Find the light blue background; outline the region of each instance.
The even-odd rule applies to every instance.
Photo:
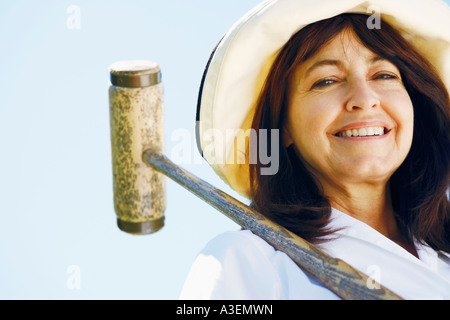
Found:
[[[113,205],[108,93],[109,79],[108,68],[113,62],[132,59],[150,59],[161,65],[165,91],[166,153],[169,157],[181,140],[172,133],[189,132],[192,164],[180,164],[186,169],[214,185],[234,195],[204,162],[200,164],[193,163],[195,148],[194,127],[198,89],[204,68],[211,52],[226,30],[242,15],[257,4],[258,0],[238,0],[216,1],[207,0],[109,1],[9,1],[1,0],[0,5],[0,149],[0,299],[177,299],[190,267],[196,255],[210,238],[223,231],[236,229],[237,225],[171,180],[167,180],[167,196],[166,225],[160,232],[145,236],[133,236],[118,230]],[[73,12],[66,12],[72,4],[80,9],[80,29],[69,29]],[[80,272],[80,289],[72,289],[73,270]]]
[[[214,46],[233,23],[256,4],[259,0],[149,0],[121,0],[22,1],[2,0],[0,4],[0,218],[0,299],[177,299],[193,260],[209,239],[224,231],[238,229],[237,225],[171,180],[167,180],[167,196],[166,225],[160,232],[145,236],[132,236],[118,230],[113,206],[108,94],[109,77],[108,68],[114,61],[149,58],[161,66],[165,90],[166,154],[170,157],[180,142],[172,135],[183,130],[190,134],[191,163],[180,164],[186,169],[219,188],[242,200],[219,179],[206,163],[194,163],[195,142],[194,125],[198,89],[204,68]],[[72,13],[66,10],[74,4],[80,9],[80,29],[70,29],[66,24]],[[70,286],[73,275],[80,275],[80,288]]]

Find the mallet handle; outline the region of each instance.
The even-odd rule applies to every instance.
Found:
[[[248,206],[183,169],[169,160],[166,156],[157,151],[149,149],[143,152],[143,161],[151,167],[167,176],[205,201],[242,227],[251,231],[266,241],[276,249],[285,253],[303,270],[309,273],[318,279],[329,289],[343,299],[362,300],[401,300],[402,298],[380,285],[372,289],[367,286],[368,281],[374,282],[364,274],[350,266],[342,260],[333,258],[312,244],[271,221],[264,216]]]

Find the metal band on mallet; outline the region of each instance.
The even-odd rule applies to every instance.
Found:
[[[123,231],[133,234],[147,234],[155,232],[162,228],[164,224],[164,214],[166,202],[165,195],[165,181],[163,175],[150,169],[142,160],[142,154],[145,149],[152,147],[162,152],[164,147],[163,86],[161,82],[161,75],[159,66],[155,63],[150,61],[123,61],[112,64],[110,68],[110,76],[111,84],[109,90],[113,176],[114,204],[118,227]]]

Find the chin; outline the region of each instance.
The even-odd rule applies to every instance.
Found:
[[[378,162],[374,161],[366,162],[360,163],[356,163],[349,168],[345,174],[354,182],[365,183],[387,183],[394,172],[395,172],[399,165],[388,165]]]

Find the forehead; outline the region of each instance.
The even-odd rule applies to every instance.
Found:
[[[352,29],[348,28],[337,34],[332,38],[310,58],[314,58],[316,56],[326,54],[340,54],[345,53],[351,51],[361,51],[367,54],[373,53],[366,47],[364,45],[356,34]]]
[[[319,64],[317,66],[331,64],[329,65],[337,64],[332,62],[348,61],[350,62],[356,59],[362,59],[373,62],[377,60],[382,60],[379,56],[370,50],[365,46],[354,32],[353,30],[349,29],[337,34],[313,55],[303,63],[299,67],[298,71],[305,71],[310,69],[313,66]]]

